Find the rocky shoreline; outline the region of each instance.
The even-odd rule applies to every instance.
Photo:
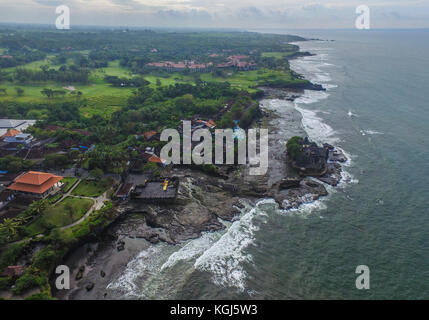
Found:
[[[84,245],[68,255],[63,263],[71,268],[73,281],[71,285],[72,289],[66,292],[54,292],[56,297],[62,299],[109,299],[107,285],[117,278],[128,262],[140,252],[160,242],[175,245],[191,239],[199,238],[203,232],[215,232],[226,228],[225,223],[233,221],[239,218],[245,203],[253,205],[259,200],[267,198],[275,199],[281,209],[297,208],[304,203],[311,202],[328,195],[324,183],[335,187],[341,180],[341,163],[346,158],[340,150],[333,150],[329,159],[327,173],[323,176],[315,178],[309,177],[301,177],[288,166],[284,142],[270,136],[270,168],[264,176],[249,176],[247,167],[234,168],[226,167],[221,168],[223,178],[211,176],[189,168],[173,168],[168,172],[169,176],[174,176],[181,179],[176,203],[168,205],[145,204],[131,201],[119,204],[119,218],[93,242]],[[302,90],[269,89],[263,88],[265,94],[264,99],[281,99],[292,101],[300,96]],[[257,125],[274,130],[272,121],[281,115],[269,110],[263,110],[264,115]]]

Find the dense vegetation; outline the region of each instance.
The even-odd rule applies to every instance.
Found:
[[[25,293],[27,289],[38,287],[42,291],[29,299],[50,299],[49,276],[70,248],[111,222],[115,215],[110,202],[102,209],[93,213],[79,225],[64,230],[60,229],[81,218],[93,204],[92,200],[78,197],[96,197],[112,189],[112,179],[102,179],[105,173],[122,173],[129,162],[138,157],[138,151],[151,147],[158,151],[163,146],[162,142],[145,140],[144,133],[153,130],[159,132],[166,128],[177,128],[182,120],[197,117],[206,120],[214,120],[218,128],[232,128],[238,125],[246,130],[261,114],[257,100],[262,93],[257,86],[288,87],[296,88],[309,83],[289,69],[289,59],[301,54],[296,46],[288,42],[304,40],[300,37],[242,32],[157,32],[149,30],[86,30],[80,29],[64,32],[47,29],[21,30],[0,29],[0,118],[32,119],[40,120],[26,131],[39,140],[50,139],[45,148],[44,161],[39,165],[46,169],[67,169],[74,164],[89,171],[91,178],[82,180],[66,199],[60,194],[33,203],[13,219],[4,219],[0,225],[0,271],[18,261],[35,242],[41,247],[20,279],[0,278],[0,290],[9,288],[14,283],[14,294]],[[201,63],[211,62],[216,65],[225,61],[229,55],[247,55],[258,67],[254,70],[222,69],[215,67],[202,73],[193,73],[188,69],[178,72],[169,72],[146,66],[149,62],[194,60]],[[23,159],[19,149],[16,155],[0,157],[0,170],[17,173],[35,168],[35,162]],[[160,169],[155,163],[146,163],[142,169],[157,176],[161,174]],[[297,157],[298,136],[288,141],[288,152]],[[212,175],[219,175],[219,168],[213,164],[196,168]],[[72,178],[64,180],[63,192],[69,191],[79,179]]]
[[[290,138],[287,143],[287,151],[291,158],[296,161],[297,160],[302,156],[302,148],[303,138],[298,136],[293,136],[295,137]]]

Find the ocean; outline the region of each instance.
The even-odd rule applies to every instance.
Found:
[[[329,196],[318,201],[305,204],[297,210],[281,211],[272,199],[264,199],[255,206],[247,204],[239,220],[227,224],[227,229],[221,232],[205,234],[200,238],[176,247],[161,243],[141,252],[126,267],[119,277],[111,282],[108,287],[115,297],[123,299],[429,299],[429,213],[427,207],[429,195],[429,103],[429,30],[311,31],[276,31],[332,41],[310,41],[297,43],[303,51],[308,51],[316,55],[291,61],[292,69],[326,88],[326,92],[306,91],[304,95],[293,102],[278,100],[264,100],[261,105],[282,114],[276,134],[283,134],[286,139],[296,134],[306,134],[316,142],[328,142],[344,150],[350,160],[344,165],[343,182],[336,188],[328,188]],[[356,267],[365,264],[370,270],[370,290],[356,289]],[[301,120],[292,124],[288,121],[291,114]]]

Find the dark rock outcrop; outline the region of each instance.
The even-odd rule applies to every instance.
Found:
[[[286,178],[282,180],[281,181],[279,184],[279,190],[281,190],[293,188],[297,188],[299,187],[302,180],[301,178]]]

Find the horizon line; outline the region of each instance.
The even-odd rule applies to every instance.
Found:
[[[358,31],[385,30],[429,30],[429,27],[399,27],[401,28],[391,27],[373,28],[366,30],[357,30],[351,27],[349,28],[332,28],[328,27],[324,28],[321,27],[317,28],[301,28],[279,27],[258,27],[254,28],[238,27],[210,27],[194,26],[196,27],[188,26],[149,26],[111,25],[102,25],[80,24],[70,25],[77,28],[99,28],[110,29],[114,28],[139,29],[186,29],[193,30],[191,29],[212,30],[231,30],[245,32],[259,32],[256,30],[289,30],[326,31],[334,30],[351,31],[355,30]],[[0,21],[0,26],[7,25],[50,27],[56,30],[55,24],[49,23],[19,22],[4,22]],[[68,30],[58,30],[61,31],[72,31],[72,28]]]

